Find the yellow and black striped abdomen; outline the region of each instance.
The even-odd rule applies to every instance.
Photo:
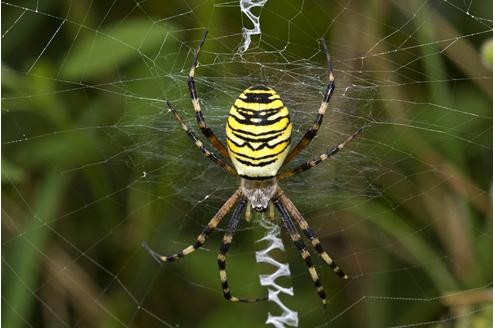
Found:
[[[230,157],[239,175],[246,178],[261,179],[275,176],[287,156],[290,146],[292,128],[287,107],[283,103],[278,94],[272,89],[265,86],[254,86],[244,90],[231,108],[227,122],[226,128],[227,144]]]

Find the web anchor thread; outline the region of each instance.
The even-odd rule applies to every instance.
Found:
[[[270,252],[277,249],[285,251],[284,246],[280,237],[280,227],[263,216],[261,219],[260,224],[266,231],[264,237],[256,241],[259,242],[268,241],[268,246],[264,249],[256,252],[256,261],[259,263],[266,263],[276,267],[276,271],[270,274],[260,274],[259,277],[261,285],[268,287],[268,301],[275,303],[282,310],[282,314],[280,316],[272,315],[269,311],[266,324],[271,324],[276,328],[284,328],[287,326],[294,327],[298,327],[298,313],[293,311],[283,304],[279,297],[280,293],[292,296],[294,295],[293,289],[292,287],[288,288],[281,286],[275,280],[280,277],[290,277],[290,272],[288,264],[278,262],[271,256]]]

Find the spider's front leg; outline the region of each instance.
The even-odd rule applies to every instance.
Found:
[[[193,244],[174,254],[169,256],[163,255],[155,251],[148,245],[146,241],[143,242],[143,247],[149,252],[151,256],[159,262],[172,262],[178,260],[191,253],[202,246],[206,241],[211,232],[215,230],[215,229],[221,221],[239,199],[242,193],[239,188],[224,204],[218,211],[203,230],[198,236],[194,244]]]
[[[233,237],[242,214],[242,211],[246,205],[247,201],[243,197],[239,202],[233,213],[228,225],[227,229],[224,235],[223,239],[217,259],[219,268],[220,278],[224,296],[227,300],[235,302],[255,303],[260,301],[267,300],[268,297],[266,296],[255,298],[243,298],[232,296],[228,282],[227,278],[226,267],[226,255],[229,249],[232,242]]]
[[[282,190],[279,189],[278,193],[280,201],[285,209],[292,215],[307,238],[311,241],[313,248],[317,251],[319,255],[326,264],[334,271],[336,275],[343,279],[347,279],[349,278],[323,248],[319,239],[317,238],[312,229],[299,211],[292,202],[285,194]]]
[[[289,233],[291,239],[300,253],[308,269],[311,278],[318,294],[324,306],[326,305],[326,293],[320,281],[318,273],[312,261],[311,256],[304,243],[300,235],[290,217],[287,211],[281,202],[279,198],[274,198],[273,202],[278,211],[281,216],[284,225]]]

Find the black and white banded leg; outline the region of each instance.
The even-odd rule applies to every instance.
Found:
[[[228,300],[234,302],[238,302],[253,303],[261,301],[267,300],[267,296],[256,298],[243,298],[232,296],[228,282],[226,270],[226,255],[229,249],[238,224],[241,218],[243,209],[244,209],[247,201],[242,197],[235,209],[229,222],[225,233],[223,239],[217,259],[218,261],[219,271],[222,288],[224,297]]]
[[[328,83],[324,94],[323,99],[313,124],[303,136],[298,143],[290,152],[283,163],[288,163],[300,153],[311,141],[316,135],[320,127],[327,109],[330,100],[335,89],[332,60],[325,42],[322,38],[320,42],[327,59],[328,71]]]
[[[197,122],[199,127],[204,135],[209,141],[220,153],[220,154],[226,158],[230,158],[228,152],[226,148],[211,129],[210,129],[205,120],[203,114],[197,94],[194,77],[196,68],[198,64],[198,60],[200,51],[205,41],[208,32],[205,29],[205,31],[198,46],[195,50],[193,62],[189,74],[188,82],[188,86],[193,105],[196,115]]]
[[[182,128],[186,133],[192,140],[197,148],[199,148],[203,154],[228,172],[232,174],[236,175],[236,171],[232,166],[221,159],[214,153],[210,151],[205,147],[203,143],[197,136],[192,129],[188,127],[178,113],[174,106],[167,100],[167,104]]]
[[[344,273],[334,260],[333,260],[323,248],[319,239],[317,238],[312,229],[299,211],[288,197],[279,189],[278,193],[280,201],[287,210],[292,217],[294,218],[305,235],[311,242],[313,247],[318,253],[324,262],[329,265],[336,275],[343,279],[349,279],[348,275]]]
[[[363,128],[360,128],[357,130],[343,142],[338,145],[328,149],[324,154],[322,154],[316,159],[306,162],[295,168],[288,171],[280,172],[282,173],[277,174],[277,179],[282,180],[297,174],[301,173],[314,167],[323,161],[328,159],[336,154],[346,146],[346,144],[353,140],[358,134],[362,132]]]
[[[154,258],[159,262],[173,262],[182,258],[185,256],[190,254],[202,246],[205,242],[211,232],[215,230],[218,225],[225,216],[228,213],[238,200],[242,194],[241,189],[238,189],[225,203],[218,211],[198,236],[196,240],[193,244],[174,254],[169,256],[163,255],[158,253],[152,249],[150,247],[146,242],[143,242],[143,246],[150,254]]]
[[[276,198],[272,200],[274,204],[280,214],[285,226],[289,233],[291,239],[294,243],[296,247],[299,251],[308,269],[309,273],[314,285],[323,305],[326,305],[326,293],[320,281],[319,276],[315,267],[312,261],[311,256],[304,243],[300,235],[290,217],[287,211],[279,199]]]

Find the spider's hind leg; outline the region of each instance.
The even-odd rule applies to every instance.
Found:
[[[177,121],[181,127],[191,139],[196,147],[208,158],[210,159],[225,170],[231,174],[236,175],[236,171],[231,165],[224,161],[220,158],[214,153],[210,151],[204,146],[203,142],[199,139],[191,128],[186,125],[186,124],[179,114],[176,109],[171,102],[167,101],[167,104],[170,110],[174,115]]]
[[[319,108],[313,124],[302,137],[293,149],[289,153],[285,159],[284,164],[288,163],[296,157],[312,140],[317,134],[321,125],[329,103],[335,89],[335,87],[332,60],[329,51],[324,39],[321,39],[320,42],[327,59],[328,75],[328,81],[323,97],[321,104]]]
[[[192,65],[189,73],[188,82],[187,82],[194,110],[196,115],[197,123],[201,131],[208,140],[220,153],[224,157],[228,159],[230,157],[226,148],[224,144],[220,141],[216,135],[211,129],[206,122],[202,111],[195,84],[194,76],[195,74],[195,70],[198,65],[198,60],[200,51],[206,39],[207,31],[205,30],[202,37],[200,42],[194,52],[194,57]]]
[[[332,157],[341,151],[345,147],[347,143],[351,142],[355,137],[363,131],[363,126],[357,130],[345,140],[341,143],[328,149],[327,151],[316,158],[316,159],[308,161],[295,168],[277,174],[277,178],[279,181],[298,174],[308,170],[314,167],[324,161]]]

